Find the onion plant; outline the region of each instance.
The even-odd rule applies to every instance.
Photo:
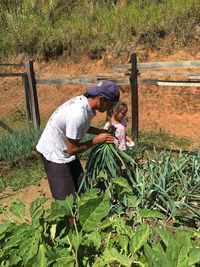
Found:
[[[158,153],[155,148],[153,154],[147,151],[144,159],[140,161],[136,158],[120,150],[114,144],[102,144],[94,147],[91,151],[86,167],[85,173],[79,192],[83,189],[86,191],[94,187],[98,187],[109,190],[114,207],[122,210],[130,196],[134,196],[138,201],[138,207],[140,208],[160,211],[165,214],[172,217],[181,219],[186,218],[197,222],[200,218],[200,192],[199,188],[200,176],[200,153],[194,154],[186,154],[181,152],[177,155],[164,151]],[[119,184],[123,185],[119,191]]]
[[[135,164],[136,164],[135,160],[123,151],[119,149],[116,145],[112,144],[103,143],[94,147],[91,151],[85,169],[85,174],[79,189],[79,193],[82,189],[87,190],[94,187],[102,182],[104,187],[108,188],[111,183],[112,179],[117,177],[122,176],[126,177],[131,184],[134,184],[133,172]]]

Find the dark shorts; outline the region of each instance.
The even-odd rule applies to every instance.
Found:
[[[53,199],[63,200],[65,199],[67,195],[74,194],[78,191],[79,186],[83,177],[83,169],[80,162],[78,158],[69,163],[62,164],[49,161],[42,155],[42,159],[49,184]]]

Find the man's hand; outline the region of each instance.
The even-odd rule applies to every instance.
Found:
[[[114,138],[111,134],[107,133],[102,133],[93,138],[93,143],[94,145],[102,143],[114,143]]]
[[[94,138],[88,141],[84,142],[80,142],[80,140],[75,140],[68,138],[67,139],[67,153],[70,155],[75,155],[79,153],[87,150],[93,146],[98,144],[105,143],[114,143],[114,137],[110,134],[106,133],[103,133],[96,135]]]

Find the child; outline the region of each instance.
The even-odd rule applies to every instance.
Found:
[[[125,119],[128,109],[128,107],[126,103],[122,101],[119,101],[113,108],[110,113],[109,113],[107,118],[108,120],[105,125],[104,128],[105,129],[109,129],[109,128],[114,126],[116,130],[115,131],[115,144],[122,150],[126,150],[128,147],[129,149],[131,148],[135,145],[132,139],[126,135],[125,131],[126,123],[126,119]]]

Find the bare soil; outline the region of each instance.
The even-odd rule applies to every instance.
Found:
[[[139,129],[145,131],[158,131],[163,130],[168,133],[173,134],[179,137],[188,137],[191,141],[191,146],[187,149],[199,149],[200,137],[199,130],[200,132],[200,90],[198,87],[194,88],[190,87],[161,87],[147,85],[149,86],[139,86]],[[110,55],[105,54],[102,59],[93,61],[85,60],[79,64],[69,63],[61,61],[43,62],[35,62],[35,71],[46,73],[100,73],[113,72],[109,64],[118,63],[128,63],[128,57],[124,60],[118,61]],[[38,92],[39,104],[42,122],[44,123],[55,109],[61,104],[73,96],[81,94],[85,92],[85,86],[73,85],[74,86],[64,85],[39,85],[37,88]],[[0,120],[10,123],[8,119],[12,113],[16,113],[16,110],[22,111],[24,107],[24,96],[21,78],[0,78],[0,85],[1,94],[0,103]],[[138,62],[153,61],[167,61],[190,60],[200,60],[200,52],[194,54],[191,49],[175,51],[169,55],[156,52],[144,51],[138,52]],[[27,205],[33,200],[42,195],[51,198],[46,178],[42,179],[40,185],[36,186],[31,186],[25,189],[15,193],[12,197],[17,198],[21,198]],[[130,128],[131,116],[131,101],[130,86],[122,87],[121,98],[127,102],[129,106],[129,111],[128,116],[130,120],[128,125]],[[92,123],[96,124],[105,119],[105,115],[98,114]],[[8,203],[9,196],[5,197],[6,192],[1,197],[4,204]]]

